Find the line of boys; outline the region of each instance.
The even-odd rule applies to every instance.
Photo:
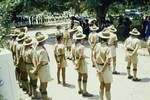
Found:
[[[10,36],[11,38],[9,42],[10,49],[12,52],[14,63],[16,66],[16,78],[18,82],[20,87],[30,96],[33,98],[31,99],[36,99],[49,100],[48,96],[47,95],[47,86],[49,80],[50,82],[49,64],[48,66],[49,58],[48,54],[44,46],[44,44],[47,38],[42,34],[40,33],[36,34],[36,37],[35,37],[38,43],[36,47],[35,47],[33,39],[29,36],[27,34],[27,29],[25,28],[21,29],[13,29],[11,32]],[[41,95],[40,97],[37,91],[37,81],[38,77],[40,80],[40,86],[39,88]]]

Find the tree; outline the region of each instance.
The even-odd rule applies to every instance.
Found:
[[[86,0],[88,7],[89,8],[91,8],[95,10],[97,18],[98,23],[99,21],[99,26],[101,26],[105,20],[105,19],[109,6],[115,2],[125,3],[126,2],[129,6],[133,4],[135,4],[139,6],[144,5],[148,3],[150,3],[150,1],[148,0]]]

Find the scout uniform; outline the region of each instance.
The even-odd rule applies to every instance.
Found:
[[[70,57],[71,45],[72,43],[70,33],[68,32],[68,28],[66,28],[64,33],[63,34],[63,42],[67,50],[66,52],[67,58],[68,59],[72,59]]]
[[[75,44],[76,43],[72,44],[71,49],[71,54],[73,63],[75,64]]]
[[[130,67],[132,63],[133,65],[133,72],[134,76],[133,77],[133,81],[139,81],[141,80],[137,78],[137,70],[138,56],[137,50],[138,50],[140,46],[140,42],[138,38],[135,37],[141,34],[139,33],[141,32],[137,32],[139,31],[135,28],[130,32],[131,36],[126,39],[125,44],[126,55],[125,59],[128,63],[127,67],[128,75],[128,79],[131,79],[132,77],[130,73]]]
[[[44,84],[50,81],[50,77],[49,66],[48,62],[50,61],[49,58],[48,54],[45,48],[43,42],[44,44],[44,42],[47,38],[42,34],[36,37],[36,38],[39,44],[36,49],[37,53],[36,51],[36,61],[37,65],[36,66],[36,70],[35,70],[39,78],[41,83],[40,84],[40,91],[42,96],[42,100],[46,100],[48,99],[47,95],[47,91],[45,87],[42,87],[43,82]]]
[[[88,78],[87,72],[88,74],[87,69],[87,64],[85,60],[84,47],[81,43],[81,40],[85,38],[87,36],[83,34],[84,33],[79,32],[72,37],[78,41],[75,42],[77,42],[75,46],[75,69],[77,70],[78,74],[78,79],[79,91],[78,93],[83,95],[81,96],[87,97],[91,97],[92,95],[88,93],[86,89],[87,87],[86,88],[87,84],[87,76]],[[81,81],[83,81],[83,90],[82,91],[81,85]],[[83,77],[83,80],[82,79]]]
[[[115,33],[117,30],[113,25],[107,28],[111,33],[111,36],[108,42],[109,48],[110,48],[110,52],[112,60],[113,66],[113,74],[120,74],[120,73],[116,71],[116,51],[117,43],[118,39],[116,34]]]
[[[34,57],[35,51],[32,46],[33,42],[31,38],[29,36],[24,42],[25,50],[23,56],[23,60],[25,63],[26,69],[28,73],[30,81],[29,84],[28,92],[29,96],[32,96],[32,100],[34,98],[36,98],[37,90],[36,92],[37,84],[37,75],[36,77],[33,73],[34,68],[35,69],[34,67],[36,66],[34,66],[36,63],[34,59],[33,61]]]
[[[65,46],[66,45],[62,44],[62,40],[61,42],[62,38],[61,36],[57,36],[57,41],[59,41],[55,44],[54,49],[54,53],[57,64],[58,69],[57,74],[58,85],[60,82],[60,72],[62,69],[62,75],[63,85],[65,86],[66,85],[65,78],[65,69],[67,66],[67,64],[65,56]]]
[[[106,85],[105,84],[111,84],[112,80],[113,80],[112,77],[112,72],[110,66],[110,61],[111,57],[110,54],[110,50],[107,44],[107,42],[110,37],[110,32],[108,31],[103,31],[98,34],[102,40],[105,39],[105,42],[102,41],[101,43],[97,43],[97,44],[94,51],[94,59],[95,63],[99,78],[100,83],[100,88],[101,86],[100,90],[99,95],[100,93],[100,100],[104,100],[103,97],[104,93],[104,89]],[[110,90],[107,90],[106,88],[106,96],[107,100],[111,100],[111,95]],[[104,86],[103,89],[101,85],[104,84]]]
[[[93,65],[93,67],[95,67],[93,59],[93,51],[95,47],[97,42],[99,41],[99,37],[98,37],[96,32],[98,29],[98,27],[94,26],[90,29],[93,31],[89,34],[88,41],[91,48],[91,58]]]
[[[75,21],[75,25],[74,30],[76,30],[82,33],[83,33],[83,29],[80,25],[80,22],[79,21]]]
[[[16,69],[18,76],[18,80],[20,80],[19,83],[22,84],[23,90],[27,90],[27,88],[26,84],[28,80],[26,76],[25,78],[26,74],[26,70],[25,65],[23,61],[23,59],[24,47],[23,42],[26,37],[24,33],[20,33],[17,38],[16,41],[17,39],[18,43],[16,47],[16,57],[17,61],[16,62],[17,68]]]

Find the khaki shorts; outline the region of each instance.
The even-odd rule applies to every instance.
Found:
[[[48,63],[47,65],[43,66],[39,69],[38,76],[41,82],[47,82],[51,80],[49,68],[49,67]]]
[[[132,56],[129,56],[131,52],[129,51],[127,51],[125,59],[125,61],[130,62],[136,64],[138,63],[138,55],[136,54]]]
[[[98,76],[100,82],[108,83],[112,83],[113,80],[112,73],[110,66],[108,66],[106,70],[104,72],[102,76],[101,77],[99,73]],[[99,65],[100,70],[103,66],[101,65]]]

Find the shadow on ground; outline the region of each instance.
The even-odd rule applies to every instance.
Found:
[[[99,100],[99,95],[95,95],[92,97],[88,97],[89,100]]]
[[[145,83],[150,82],[150,78],[141,78],[143,79],[139,82],[141,82]]]

